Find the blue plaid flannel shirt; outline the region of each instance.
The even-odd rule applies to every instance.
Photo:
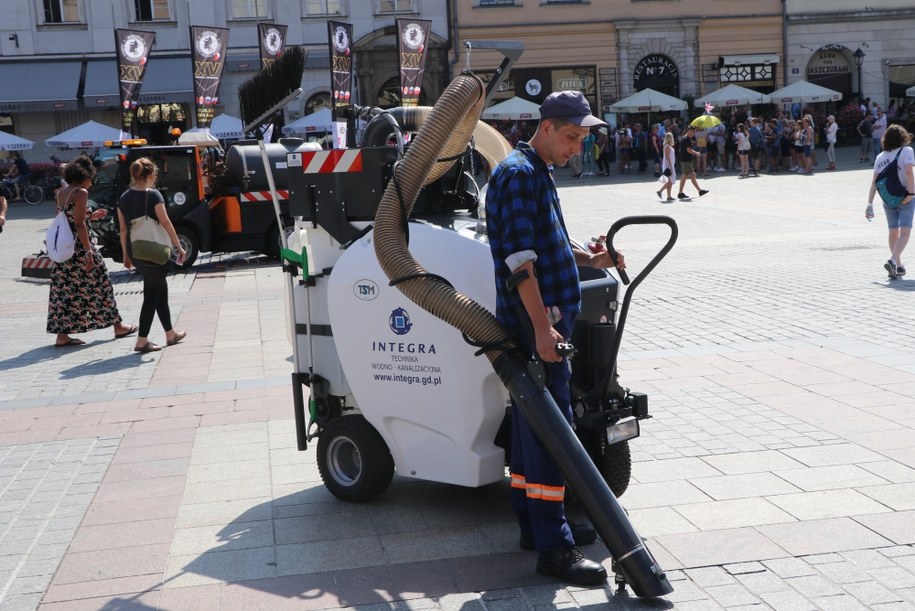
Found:
[[[509,156],[496,167],[490,179],[486,196],[486,219],[489,244],[494,261],[497,302],[496,316],[501,323],[516,332],[522,328],[512,299],[518,297],[509,294],[505,284],[512,272],[506,261],[510,256],[530,250],[537,256],[534,265],[544,306],[556,306],[564,312],[579,312],[581,297],[579,275],[560,207],[551,167],[546,164],[527,143],[521,142]]]

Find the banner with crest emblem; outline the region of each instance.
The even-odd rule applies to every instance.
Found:
[[[431,27],[431,21],[426,20],[398,19],[397,22],[400,80],[401,105],[405,107],[418,105],[425,69],[425,64],[428,53],[428,39]]]
[[[288,26],[268,23],[258,23],[258,29],[261,69],[265,69],[274,61],[279,58],[285,48],[286,36]]]
[[[119,76],[119,87],[122,122],[122,133],[131,134],[143,79],[145,75],[149,53],[155,39],[155,33],[146,31],[119,29],[115,29],[116,50]]]
[[[209,26],[190,26],[190,34],[194,71],[194,82],[196,117],[196,126],[201,129],[208,128],[215,113],[215,107],[219,102],[218,91],[224,66],[228,41],[229,29]]]
[[[343,109],[352,104],[353,60],[351,48],[353,28],[352,24],[334,21],[328,21],[329,37],[329,47],[331,63],[331,92],[333,117],[343,116]]]

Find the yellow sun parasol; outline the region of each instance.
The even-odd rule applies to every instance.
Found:
[[[708,129],[722,123],[719,118],[713,115],[704,114],[694,119],[690,124],[691,126],[703,129]]]

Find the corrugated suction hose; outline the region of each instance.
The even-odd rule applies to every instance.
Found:
[[[488,147],[487,158],[494,167],[499,148],[498,139],[505,140],[494,129],[478,129],[479,117],[484,100],[484,85],[477,76],[461,74],[449,85],[433,108],[404,109],[404,125],[422,125],[402,162],[396,168],[395,175],[382,197],[375,217],[374,243],[377,259],[388,278],[397,284],[397,288],[412,301],[427,311],[455,327],[477,343],[487,346],[517,347],[516,343],[489,311],[442,280],[429,274],[427,270],[414,259],[407,246],[404,228],[421,187],[442,176],[455,161],[437,161],[452,158],[465,151],[471,136],[479,130],[483,141],[481,148]],[[489,349],[484,352],[492,363],[502,351],[498,349]]]

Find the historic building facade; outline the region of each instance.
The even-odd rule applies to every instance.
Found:
[[[141,122],[149,135],[162,134],[169,126],[193,127],[193,88],[188,25],[220,25],[231,29],[218,111],[239,115],[235,89],[258,69],[256,23],[265,21],[289,25],[287,44],[303,45],[309,50],[302,82],[304,95],[285,111],[290,120],[327,105],[330,93],[327,21],[336,20],[353,24],[353,49],[356,80],[355,103],[388,106],[397,103],[398,58],[394,22],[399,17],[431,20],[429,54],[420,103],[432,103],[452,76],[464,67],[466,40],[519,40],[526,49],[497,93],[496,100],[516,95],[537,102],[556,89],[580,89],[598,113],[606,113],[612,103],[647,86],[683,98],[697,97],[732,82],[766,92],[803,78],[841,91],[846,100],[861,94],[885,105],[915,84],[914,7],[911,0],[879,0],[864,6],[850,0],[732,0],[712,3],[702,0],[203,0],[20,0],[25,10],[7,11],[0,27],[0,78],[10,85],[0,90],[0,129],[35,141],[40,156],[43,139],[89,119],[116,126],[119,122],[117,71],[114,58],[114,28],[154,30],[156,37],[142,90]],[[471,67],[487,79],[501,59],[495,52],[478,49],[471,52]]]
[[[501,39],[522,41],[526,48],[500,96],[518,95],[536,102],[560,87],[562,74],[574,71],[586,86],[581,88],[597,111],[606,113],[611,103],[647,87],[678,97],[697,97],[732,82],[768,92],[782,85],[783,13],[781,0],[738,0],[715,4],[716,15],[708,15],[709,3],[698,0],[632,0],[627,2],[595,0],[589,2],[510,0],[474,0],[460,4],[456,12],[460,42],[467,39]],[[472,62],[478,70],[485,61],[493,65],[497,59],[488,56]],[[532,78],[544,86],[528,89]]]
[[[851,0],[832,0],[828,2],[813,0],[792,0],[787,2],[786,31],[789,82],[804,79],[843,92],[843,100],[857,99],[859,94],[886,107],[892,99],[904,98],[906,89],[915,85],[915,45],[912,34],[915,29],[915,5],[909,0],[884,0],[862,3]]]
[[[397,17],[431,20],[429,53],[422,97],[432,103],[447,83],[451,0],[193,0],[16,0],[24,10],[6,11],[0,27],[0,79],[7,85],[0,90],[0,128],[37,143],[28,157],[38,159],[55,151],[44,148],[44,139],[90,119],[112,126],[120,126],[118,78],[115,56],[114,28],[154,31],[156,35],[141,92],[138,125],[141,134],[159,142],[172,126],[187,129],[194,126],[193,99],[193,66],[190,54],[189,25],[206,25],[230,28],[229,44],[217,111],[239,116],[236,88],[260,69],[256,23],[265,21],[288,25],[287,45],[302,45],[309,51],[301,85],[305,93],[285,111],[290,120],[328,104],[330,88],[327,20],[341,21],[353,24],[354,63],[357,81],[356,103],[368,105],[387,102],[398,75],[397,49],[394,23]]]

